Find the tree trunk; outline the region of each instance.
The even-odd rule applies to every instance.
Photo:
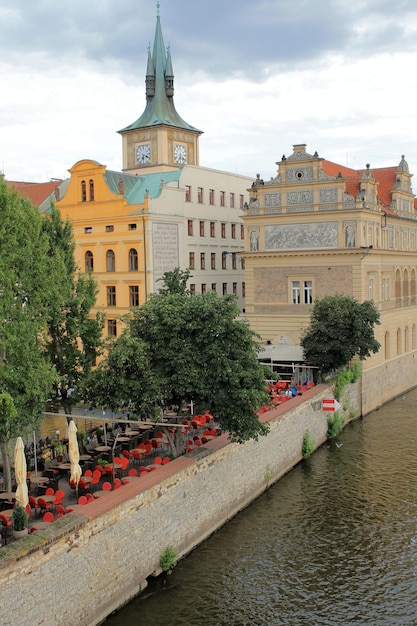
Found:
[[[8,454],[8,449],[7,442],[2,439],[0,441],[0,446],[1,454],[3,462],[3,467],[4,489],[7,491],[11,491],[11,475],[10,460]]]

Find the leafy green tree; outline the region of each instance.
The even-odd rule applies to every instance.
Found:
[[[347,365],[356,356],[363,360],[380,349],[380,344],[376,339],[374,333],[374,326],[380,324],[380,315],[372,301],[359,302],[353,298],[342,294],[335,294],[316,300],[312,309],[309,326],[304,332],[301,339],[301,343],[306,361],[315,366],[319,367],[321,373],[325,374]]]
[[[198,295],[191,295],[179,288],[174,279],[173,284],[155,294],[127,320],[127,327],[93,377],[88,396],[92,400],[97,390],[100,401],[114,409],[133,404],[135,411],[143,415],[160,415],[164,406],[178,407],[178,423],[184,416],[184,407],[193,402],[197,412],[208,410],[216,416],[222,428],[228,431],[232,440],[243,441],[267,433],[267,427],[259,421],[257,410],[269,400],[265,387],[265,371],[256,358],[258,346],[256,336],[245,321],[238,319],[239,309],[233,296],[218,297],[214,292]],[[166,429],[173,453],[179,454],[181,446],[181,429],[176,429],[177,437],[171,437],[170,431]],[[116,365],[118,360],[123,361],[123,366]]]
[[[50,394],[55,374],[46,351],[49,304],[53,295],[53,287],[57,274],[53,259],[49,254],[48,238],[43,231],[42,218],[36,208],[14,190],[9,190],[4,180],[0,177],[0,320],[0,392],[3,396],[4,404],[0,417],[0,434],[3,465],[7,481],[9,476],[7,446],[11,437],[23,434],[36,425],[42,417],[46,399]],[[10,411],[11,403],[4,400],[10,396],[16,411]]]
[[[75,243],[73,237],[72,225],[69,220],[63,221],[58,209],[52,205],[50,213],[44,216],[43,229],[49,240],[49,255],[54,259],[55,267],[61,275],[65,276],[65,280],[53,284],[53,297],[50,303],[50,316],[48,326],[49,338],[47,344],[48,354],[56,373],[53,395],[55,399],[60,398],[65,412],[71,414],[71,409],[78,399],[78,389],[82,378],[88,374],[102,348],[102,334],[104,318],[100,313],[93,317],[89,314],[95,302],[97,293],[97,285],[91,274],[85,275],[78,271],[74,257]]]

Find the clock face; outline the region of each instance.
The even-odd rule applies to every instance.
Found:
[[[177,163],[181,164],[185,164],[186,162],[187,154],[186,147],[182,145],[176,145],[174,149],[174,158]]]
[[[151,154],[151,149],[149,144],[142,144],[137,147],[136,152],[137,162],[141,164],[145,164],[149,162]]]

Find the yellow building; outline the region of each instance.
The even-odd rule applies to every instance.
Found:
[[[245,266],[246,270],[246,315],[253,329],[261,335],[272,357],[279,360],[280,346],[298,346],[302,330],[307,326],[314,299],[337,293],[347,294],[360,301],[373,300],[381,314],[381,325],[376,327],[376,337],[382,346],[380,352],[363,363],[363,414],[416,384],[414,371],[417,354],[417,223],[409,168],[403,156],[398,166],[373,169],[368,165],[362,170],[354,170],[307,153],[305,144],[294,145],[292,155],[279,161],[277,176],[266,182],[258,178],[250,190],[251,198],[244,219],[246,234]]]

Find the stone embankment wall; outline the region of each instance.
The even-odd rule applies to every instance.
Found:
[[[198,450],[196,454],[182,457],[86,506],[75,506],[73,513],[64,516],[48,527],[0,550],[1,585],[0,596],[1,623],[16,623],[47,626],[89,626],[96,625],[146,587],[146,578],[159,572],[159,559],[166,546],[172,545],[179,556],[184,556],[250,503],[302,459],[301,451],[304,434],[308,429],[317,447],[326,440],[328,414],[321,410],[321,399],[332,397],[331,387],[321,385],[263,415],[263,420],[271,422],[268,436],[241,445],[229,443],[225,434]],[[343,407],[347,421],[360,413],[360,394],[357,385],[349,385]]]

